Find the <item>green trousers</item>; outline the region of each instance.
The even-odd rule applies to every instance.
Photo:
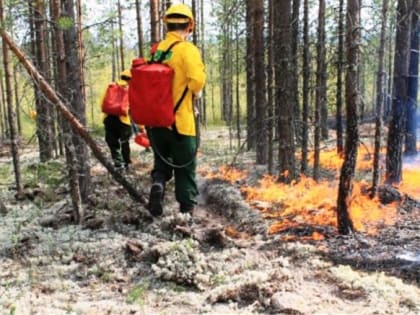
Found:
[[[151,142],[154,154],[154,167],[151,175],[154,182],[160,182],[165,183],[174,176],[175,182],[175,196],[177,201],[181,204],[189,206],[193,206],[197,203],[195,198],[198,194],[198,190],[196,182],[196,156],[197,138],[193,136],[188,136],[176,134],[171,130],[167,128],[148,128],[148,135]],[[184,167],[175,167],[180,165]]]

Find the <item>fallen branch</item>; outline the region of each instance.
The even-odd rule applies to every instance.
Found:
[[[26,57],[3,28],[1,28],[0,33],[3,39],[39,87],[43,93],[58,109],[65,118],[71,125],[73,129],[77,132],[90,148],[93,154],[105,168],[106,168],[116,181],[122,185],[133,199],[143,204],[147,202],[145,198],[135,187],[130,184],[124,176],[117,172],[113,165],[105,156],[95,141],[90,135],[88,131],[68,109],[69,107],[66,100],[61,100],[55,91],[38,71],[35,67]]]

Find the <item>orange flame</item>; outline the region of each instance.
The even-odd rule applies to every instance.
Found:
[[[229,183],[234,183],[245,179],[248,175],[247,171],[242,171],[232,167],[226,166],[222,166],[217,170],[219,171],[215,172],[209,168],[200,168],[200,173],[204,178],[209,179],[221,179],[231,182]]]
[[[299,236],[286,234],[283,239],[288,240],[297,239],[302,240],[306,239],[321,240],[325,238],[322,227],[337,227],[337,219],[336,208],[338,189],[338,176],[343,160],[334,150],[321,152],[321,167],[338,170],[335,180],[322,180],[317,182],[310,178],[303,176],[297,181],[290,184],[285,184],[278,182],[276,177],[265,175],[256,187],[243,185],[240,189],[245,194],[247,202],[253,207],[260,210],[265,218],[275,221],[269,228],[269,233],[277,233],[287,231],[291,229],[301,229],[307,227],[311,227],[304,236]],[[393,224],[397,218],[397,204],[382,205],[377,197],[372,199],[365,193],[370,184],[362,181],[353,181],[353,188],[349,208],[349,214],[357,231],[373,234],[382,226]],[[420,169],[417,167],[405,168],[403,172],[403,181],[398,187],[399,191],[415,198],[420,195]],[[248,173],[231,167],[223,166],[216,172],[208,170],[200,170],[205,178],[218,178],[226,180],[232,183],[237,183],[246,179]],[[356,165],[358,170],[372,170],[373,156],[367,147],[363,147],[359,151]]]
[[[246,194],[248,203],[255,204],[255,200],[266,201],[273,205],[269,208],[262,209],[266,218],[276,218],[280,220],[272,225],[269,230],[270,233],[280,232],[286,229],[300,225],[337,226],[336,211],[337,185],[337,181],[323,181],[315,182],[313,179],[303,176],[300,181],[289,185],[276,182],[275,177],[265,176],[260,182],[259,187],[243,187],[242,191]],[[396,210],[394,205],[381,205],[377,199],[371,199],[362,193],[363,183],[355,183],[352,196],[351,205],[349,211],[355,227],[358,231],[370,233],[375,233],[378,224],[392,224],[396,217]]]
[[[416,169],[409,166],[403,170],[402,181],[402,182],[398,187],[399,191],[413,197],[420,197],[420,170],[418,164]]]

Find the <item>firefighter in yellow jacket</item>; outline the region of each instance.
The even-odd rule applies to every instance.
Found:
[[[107,144],[110,150],[112,159],[117,170],[123,170],[127,171],[130,163],[131,163],[130,154],[130,148],[129,141],[132,134],[132,128],[130,118],[127,112],[127,115],[116,116],[104,114],[105,138]],[[128,89],[129,82],[131,78],[131,74],[130,70],[123,70],[120,75],[120,79],[115,83],[118,85]],[[101,104],[103,104],[103,100],[102,98]]]
[[[173,100],[175,105],[185,91],[187,91],[175,114],[175,126],[171,128],[149,128],[148,132],[154,153],[154,166],[151,174],[153,182],[150,192],[149,203],[149,210],[153,216],[160,216],[163,211],[162,202],[165,190],[165,183],[174,175],[175,183],[175,197],[179,204],[179,212],[192,214],[198,193],[196,181],[196,152],[198,144],[197,125],[197,110],[194,105],[194,99],[200,95],[205,83],[205,68],[198,48],[186,40],[194,28],[194,17],[189,7],[183,4],[173,4],[165,13],[163,19],[167,28],[167,34],[165,39],[159,43],[157,50],[153,57],[155,61],[175,42],[180,42],[172,48],[163,61],[174,70],[173,90]],[[167,163],[168,159],[172,163]]]

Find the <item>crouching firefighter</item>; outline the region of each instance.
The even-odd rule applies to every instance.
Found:
[[[116,169],[120,171],[128,171],[129,165],[131,163],[130,154],[130,148],[129,141],[132,134],[132,129],[130,117],[128,113],[129,109],[128,92],[128,87],[131,76],[130,70],[124,70],[120,75],[120,79],[116,82],[110,83],[101,102],[102,110],[104,114],[105,138],[107,144],[110,150],[113,162]]]
[[[194,17],[189,7],[183,4],[173,4],[165,13],[163,19],[167,29],[166,38],[158,44],[157,50],[153,55],[153,60],[158,60],[164,54],[162,62],[174,70],[174,77],[172,83],[172,93],[175,116],[175,121],[171,127],[157,127],[147,128],[154,155],[154,166],[151,174],[152,182],[149,199],[149,211],[154,216],[160,216],[163,211],[162,203],[165,191],[166,182],[174,176],[175,184],[175,196],[178,203],[180,212],[192,214],[198,193],[196,178],[196,156],[198,145],[198,131],[197,110],[194,105],[194,99],[200,95],[205,83],[205,68],[198,48],[186,40],[194,28]]]

